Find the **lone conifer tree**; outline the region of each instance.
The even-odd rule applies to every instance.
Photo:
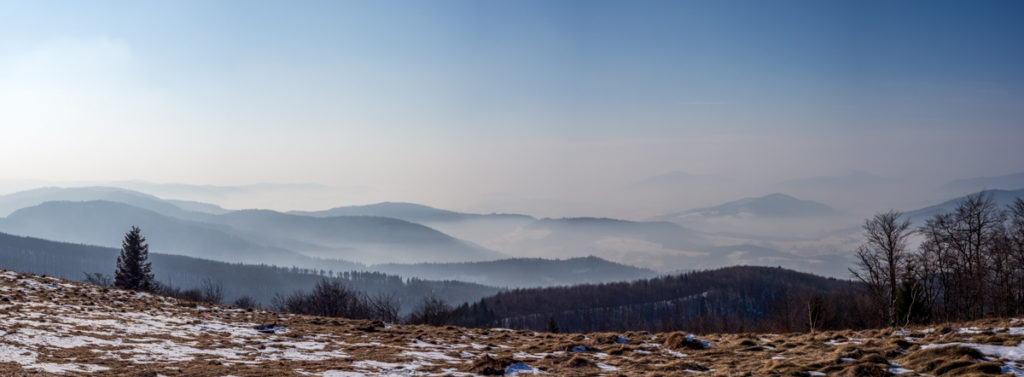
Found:
[[[122,289],[145,290],[150,290],[154,288],[153,280],[154,278],[151,272],[151,264],[148,260],[148,246],[145,242],[145,238],[140,235],[140,228],[132,226],[130,231],[126,234],[122,243],[122,249],[120,255],[117,260],[117,269],[115,273],[115,286]]]

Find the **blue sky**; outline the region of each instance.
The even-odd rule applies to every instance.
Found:
[[[557,200],[671,171],[738,177],[759,188],[775,180],[866,171],[887,176],[911,176],[916,183],[1011,172],[1024,161],[1019,143],[1024,126],[1024,4],[1019,2],[755,1],[488,1],[244,2],[238,1],[0,2],[0,159],[23,162],[4,166],[5,179],[84,180],[139,179],[193,183],[309,182],[376,187],[374,199],[415,200],[457,207],[483,206],[493,197]],[[603,191],[582,196],[591,201],[605,201],[614,193]]]

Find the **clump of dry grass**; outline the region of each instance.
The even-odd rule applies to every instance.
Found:
[[[995,362],[986,362],[982,353],[973,348],[957,345],[951,345],[914,351],[902,358],[904,366],[918,372],[928,373],[937,376],[968,376],[997,375],[1002,372],[1002,364]]]
[[[471,373],[482,375],[504,375],[507,367],[515,362],[513,359],[506,357],[493,358],[485,354],[473,362],[465,371]]]
[[[673,372],[680,373],[688,370],[691,371],[696,371],[700,372],[710,370],[706,367],[693,362],[680,360],[663,364],[650,365],[647,369],[660,372]]]
[[[889,372],[888,367],[869,363],[855,363],[855,364],[847,366],[834,375],[838,377],[888,377],[893,376],[893,373]]]
[[[1004,334],[999,334],[991,333],[990,335],[983,334],[981,336],[974,338],[972,342],[982,344],[1009,346],[1014,346],[1019,344],[1024,340],[1024,336]]]
[[[585,357],[577,355],[567,361],[564,365],[568,367],[575,368],[579,368],[596,367],[593,361],[590,360]]]
[[[694,337],[688,337],[686,333],[676,332],[670,334],[664,342],[663,346],[670,349],[677,350],[689,349],[690,350],[701,350],[705,349],[704,343]]]

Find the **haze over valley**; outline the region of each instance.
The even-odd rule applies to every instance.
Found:
[[[1005,0],[979,2],[559,0],[132,1],[0,0],[0,376],[42,375],[153,376],[576,376],[1024,376],[1024,2]]]
[[[854,251],[862,241],[860,236],[862,216],[821,203],[780,193],[742,198],[713,206],[688,209],[642,219],[622,219],[598,217],[537,217],[521,213],[466,213],[402,201],[332,207],[316,211],[284,211],[226,208],[217,203],[160,197],[122,187],[109,186],[47,187],[0,195],[0,232],[50,240],[118,248],[125,223],[148,229],[153,252],[188,256],[232,263],[265,264],[339,271],[356,270],[379,271],[436,280],[461,280],[503,287],[536,286],[627,280],[667,273],[741,265],[777,266],[838,278],[848,278]],[[513,274],[524,269],[515,259],[555,265],[577,261],[551,270],[540,280],[505,281],[488,276],[493,273]],[[920,208],[900,208],[919,226],[930,216],[951,210],[961,198],[957,195]],[[973,189],[989,189],[1002,207],[1021,195],[1021,190],[993,190],[983,186],[992,179],[978,179]],[[591,256],[618,265],[617,269],[605,270],[581,263]],[[262,196],[258,188],[249,187],[246,191]],[[971,190],[969,183],[959,182],[962,189]],[[268,194],[282,189],[269,187]]]

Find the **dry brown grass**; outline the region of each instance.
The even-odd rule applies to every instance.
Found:
[[[698,340],[688,340],[685,333],[648,334],[643,332],[575,334],[553,334],[518,331],[401,325],[385,326],[382,322],[358,321],[209,307],[114,290],[105,291],[78,284],[38,290],[24,281],[49,282],[29,275],[0,279],[0,311],[1,330],[8,334],[29,334],[64,327],[59,336],[111,340],[126,338],[125,334],[48,319],[46,315],[106,321],[124,321],[124,315],[171,315],[184,320],[180,327],[194,327],[209,323],[240,324],[277,324],[288,328],[288,333],[241,338],[217,329],[177,336],[168,333],[133,335],[175,342],[204,350],[240,349],[246,352],[237,358],[200,354],[187,361],[160,361],[142,364],[123,356],[109,356],[130,349],[132,345],[52,347],[11,343],[10,336],[0,337],[0,343],[30,349],[38,354],[36,363],[89,364],[110,369],[93,373],[69,372],[64,375],[134,376],[297,376],[331,370],[386,373],[361,363],[368,361],[406,365],[420,363],[415,372],[442,375],[464,372],[479,375],[501,375],[508,366],[519,361],[553,376],[669,376],[692,375],[723,376],[810,376],[812,371],[834,376],[888,376],[896,363],[915,372],[903,375],[964,376],[999,375],[1004,364],[1000,361],[989,361],[974,348],[955,346],[922,349],[921,344],[968,342],[1016,347],[1024,337],[1008,334],[1008,328],[1024,324],[997,319],[941,326],[931,331],[921,328],[898,334],[890,330],[827,331],[810,334],[706,334],[699,337],[713,344],[708,349]],[[318,360],[271,360],[258,356],[296,342],[323,343],[322,352],[343,352],[346,356]],[[0,363],[0,376],[37,376],[46,374],[12,362]],[[978,331],[963,332],[958,330],[976,326]]]

